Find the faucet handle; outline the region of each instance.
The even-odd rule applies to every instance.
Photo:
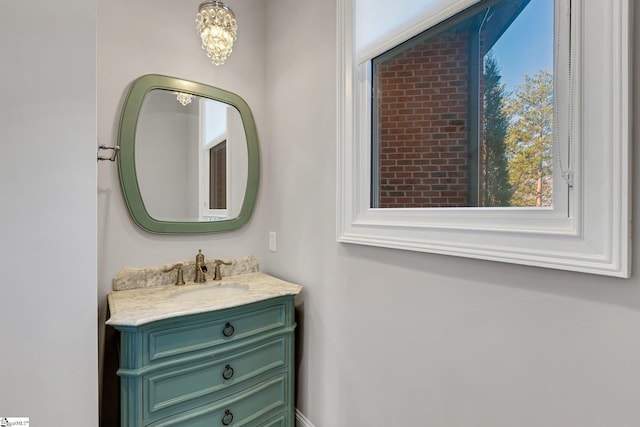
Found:
[[[214,276],[213,280],[217,281],[222,279],[222,277],[220,271],[220,266],[223,265],[230,265],[233,263],[229,262],[225,262],[219,259],[215,259],[217,260],[214,260],[215,266],[214,272]]]
[[[177,269],[177,275],[175,285],[177,286],[181,285],[185,285],[185,283],[183,275],[183,264],[181,263],[177,263],[171,267],[164,270],[162,271],[165,272],[169,272],[175,269]]]

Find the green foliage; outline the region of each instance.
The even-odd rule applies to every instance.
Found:
[[[513,195],[511,201],[512,206],[552,206],[552,155],[553,133],[553,77],[549,72],[542,70],[532,76],[525,75],[525,82],[516,89],[514,96],[510,97],[506,106],[506,113],[511,117],[507,139],[507,153],[509,164],[509,181],[513,189]]]
[[[484,82],[482,144],[481,154],[482,158],[480,198],[480,206],[492,207],[509,206],[512,195],[512,190],[509,178],[508,164],[505,144],[509,123],[504,107],[506,94],[501,79],[500,71],[496,60],[491,54],[485,58],[484,69]]]

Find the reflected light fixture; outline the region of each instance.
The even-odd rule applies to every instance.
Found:
[[[173,92],[176,96],[177,101],[184,106],[185,106],[191,103],[194,96],[194,95],[181,92]]]
[[[220,1],[208,0],[201,3],[197,14],[196,23],[197,32],[201,38],[202,42],[202,47],[213,64],[218,65],[223,64],[232,51],[232,47],[237,35],[237,25],[233,11],[224,3]]]

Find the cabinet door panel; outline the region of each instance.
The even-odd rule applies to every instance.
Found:
[[[150,427],[173,427],[177,426],[186,427],[224,427],[230,424],[234,427],[259,425],[262,418],[285,409],[288,403],[286,399],[287,393],[287,375],[282,375],[266,381],[256,386],[222,400],[164,419],[150,425]]]
[[[278,416],[269,420],[264,423],[259,425],[259,427],[286,427],[290,424],[287,424],[287,416],[286,414],[282,414]]]
[[[179,368],[173,367],[163,369],[144,376],[143,384],[145,397],[144,414],[145,420],[153,420],[165,415],[192,408],[212,400],[218,392],[222,392],[232,386],[256,377],[270,370],[284,367],[287,362],[288,337],[283,337],[266,343],[255,345],[218,357],[214,355],[189,363],[181,364]]]
[[[271,307],[242,314],[222,316],[214,320],[199,323],[187,322],[183,326],[165,327],[150,330],[145,337],[146,344],[144,348],[148,349],[147,361],[152,362],[192,351],[204,349],[231,342],[285,326],[285,304],[280,304]]]

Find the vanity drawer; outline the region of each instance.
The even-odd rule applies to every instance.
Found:
[[[230,425],[235,427],[246,426],[256,426],[263,425],[262,420],[274,413],[284,410],[289,403],[286,399],[288,383],[286,373],[265,381],[255,386],[221,400],[158,421],[148,427],[173,427],[178,426],[201,427],[224,427]]]
[[[245,310],[237,315],[237,311],[223,312],[212,320],[210,315],[206,321],[196,322],[191,318],[185,319],[183,323],[177,324],[173,322],[170,327],[156,327],[148,330],[144,335],[145,362],[150,363],[185,353],[204,349],[231,342],[284,327],[286,323],[286,305],[282,303],[253,311]]]
[[[288,414],[282,414],[280,415],[275,417],[261,424],[259,424],[259,427],[286,427],[290,424],[287,423]]]
[[[288,365],[287,355],[290,350],[291,340],[287,335],[270,341],[242,348],[234,352],[221,355],[213,355],[207,358],[201,358],[174,366],[161,369],[143,376],[144,410],[144,419],[148,422],[169,414],[190,409],[211,401],[216,393],[221,392],[234,385],[254,378],[271,370],[284,367]]]

